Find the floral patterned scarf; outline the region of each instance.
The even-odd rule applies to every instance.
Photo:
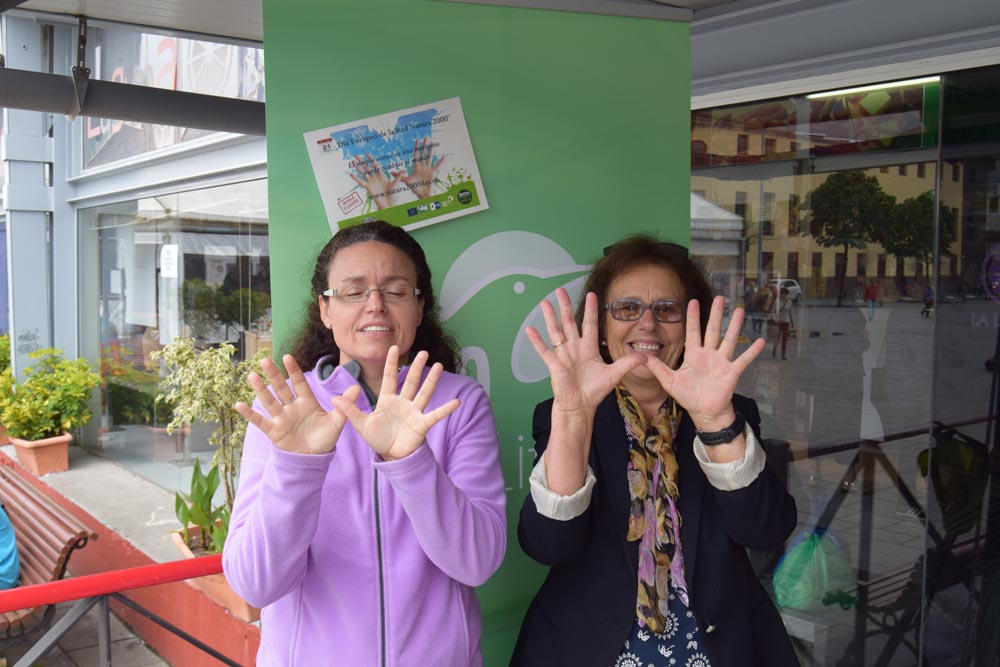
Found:
[[[627,474],[631,502],[628,541],[642,540],[639,546],[638,588],[636,608],[639,624],[657,633],[664,631],[668,602],[668,594],[671,587],[685,605],[689,605],[680,540],[681,517],[676,504],[679,496],[677,459],[672,445],[680,420],[680,410],[671,397],[665,401],[651,424],[647,425],[645,416],[637,402],[621,384],[615,390],[619,407],[624,419],[630,445],[630,458]]]

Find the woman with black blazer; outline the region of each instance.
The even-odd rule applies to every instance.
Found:
[[[740,376],[765,346],[762,338],[734,358],[744,312],[736,308],[723,336],[723,299],[712,299],[710,286],[683,247],[636,235],[610,247],[592,269],[575,321],[567,292],[558,289],[559,315],[547,300],[541,303],[550,344],[530,326],[525,332],[549,369],[554,397],[536,407],[533,426],[537,459],[517,530],[521,546],[529,556],[551,569],[526,613],[512,659],[512,666],[635,667],[780,667],[799,664],[778,613],[750,566],[745,548],[769,549],[782,544],[796,527],[796,503],[765,465],[756,403],[733,393]]]

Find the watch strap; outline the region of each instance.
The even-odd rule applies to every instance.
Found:
[[[696,429],[696,433],[704,446],[712,446],[729,443],[743,433],[746,424],[745,418],[737,411],[735,421],[728,427],[719,431],[711,432],[704,432]]]

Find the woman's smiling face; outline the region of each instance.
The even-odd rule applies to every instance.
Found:
[[[340,354],[339,364],[345,364],[352,360],[359,361],[367,374],[380,375],[390,346],[399,346],[401,360],[407,360],[419,325],[423,319],[423,297],[411,297],[401,302],[386,303],[377,289],[373,289],[362,303],[347,303],[337,297],[318,297],[322,321],[331,329]],[[328,270],[328,288],[341,288],[352,286],[374,288],[396,283],[412,289],[416,285],[416,270],[412,262],[402,250],[385,243],[370,241],[349,246],[337,252]]]
[[[670,367],[675,369],[683,350],[685,333],[684,322],[662,323],[655,320],[651,309],[646,309],[638,321],[623,321],[614,319],[608,310],[604,311],[606,340],[608,351],[613,361],[633,353],[657,357]],[[617,299],[634,299],[648,305],[657,301],[676,301],[686,310],[687,294],[676,273],[668,268],[656,265],[643,265],[629,270],[616,277],[608,289],[606,302],[610,303]],[[647,381],[653,378],[652,373],[644,366],[640,366],[626,375],[626,381],[631,375],[635,380]]]

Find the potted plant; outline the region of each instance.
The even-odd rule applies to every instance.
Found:
[[[92,370],[86,359],[66,359],[60,350],[53,348],[44,348],[28,353],[33,362],[25,371],[23,382],[17,382],[9,372],[0,376],[0,421],[4,424],[13,443],[18,460],[36,475],[68,470],[68,445],[72,438],[69,431],[85,425],[91,418],[89,405],[93,391],[100,384],[100,376]]]
[[[239,362],[233,361],[235,347],[227,343],[201,350],[197,349],[192,338],[179,338],[151,355],[152,359],[163,363],[168,373],[162,383],[166,391],[157,396],[157,401],[168,401],[172,407],[173,418],[167,426],[168,433],[177,428],[187,427],[197,421],[218,425],[207,441],[215,448],[212,470],[205,476],[198,461],[194,465],[190,495],[178,494],[176,500],[177,515],[184,528],[174,541],[190,553],[202,549],[208,553],[221,551],[226,536],[235,493],[246,427],[246,422],[233,407],[237,401],[252,402],[255,394],[245,379],[251,371],[264,374],[259,362],[270,352],[264,349],[252,358]],[[205,587],[207,577],[192,583],[245,619],[250,620]],[[224,504],[216,509],[213,504],[213,498],[220,484],[224,490]],[[194,530],[188,529],[191,523],[195,524]]]

